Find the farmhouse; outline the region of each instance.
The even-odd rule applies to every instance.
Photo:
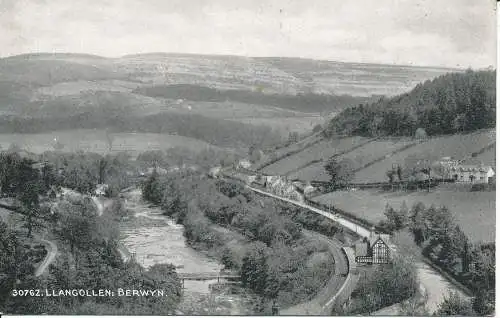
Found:
[[[237,168],[241,168],[248,169],[252,166],[252,164],[249,160],[245,159],[243,159],[239,161],[237,165]]]

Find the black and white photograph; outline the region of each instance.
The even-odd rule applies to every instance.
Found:
[[[50,315],[127,316],[495,316],[496,144],[497,2],[487,0],[0,0],[0,316]]]

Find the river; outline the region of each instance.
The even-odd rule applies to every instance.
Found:
[[[216,261],[188,246],[183,235],[183,226],[175,223],[172,219],[162,215],[160,208],[152,206],[142,200],[140,189],[135,189],[124,194],[126,208],[130,211],[131,217],[121,223],[121,241],[128,251],[133,254],[138,262],[146,268],[158,263],[170,263],[177,267],[177,273],[195,273],[218,272],[223,266]],[[241,295],[231,293],[227,290],[220,292],[211,292],[209,286],[218,280],[208,281],[191,281],[185,280],[183,299],[179,307],[179,314],[207,314],[240,315],[251,314],[251,298]]]

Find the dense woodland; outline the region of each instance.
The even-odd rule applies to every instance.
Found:
[[[105,214],[99,217],[96,205],[86,195],[65,197],[58,200],[52,199],[47,190],[65,186],[88,193],[100,179],[107,179],[114,175],[113,169],[123,169],[119,159],[110,157],[106,158],[91,154],[53,154],[45,157],[53,162],[38,170],[32,159],[22,157],[16,153],[1,153],[0,158],[0,183],[3,194],[19,201],[18,213],[12,213],[8,223],[0,221],[0,301],[0,312],[12,314],[82,314],[90,315],[115,314],[135,314],[164,315],[173,313],[180,299],[181,293],[180,281],[172,265],[156,265],[146,270],[132,260],[128,262],[123,261],[118,251],[118,241],[119,237],[118,222],[127,213],[117,199]],[[13,297],[11,291],[15,289],[55,289],[103,289],[116,290],[117,288],[134,289],[161,289],[170,291],[166,297],[142,297],[132,302],[122,297]],[[35,277],[34,269],[43,258],[35,255],[32,246],[40,242],[40,233],[48,233],[48,238],[58,245],[58,255],[55,262],[50,265],[48,273],[41,277]]]
[[[375,137],[380,136],[413,136],[418,128],[424,128],[428,135],[450,134],[466,132],[484,128],[495,127],[496,105],[495,98],[495,71],[476,71],[468,70],[463,73],[450,73],[422,83],[409,92],[392,98],[383,98],[372,104],[362,104],[345,110],[332,120],[325,131],[328,136],[341,135],[355,135]]]

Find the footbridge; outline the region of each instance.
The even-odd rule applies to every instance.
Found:
[[[213,280],[217,279],[219,281],[220,279],[235,280],[240,279],[240,275],[237,273],[232,272],[228,273],[210,272],[202,273],[204,272],[200,273],[178,273],[179,278],[182,280],[195,280],[200,281],[209,280]]]

